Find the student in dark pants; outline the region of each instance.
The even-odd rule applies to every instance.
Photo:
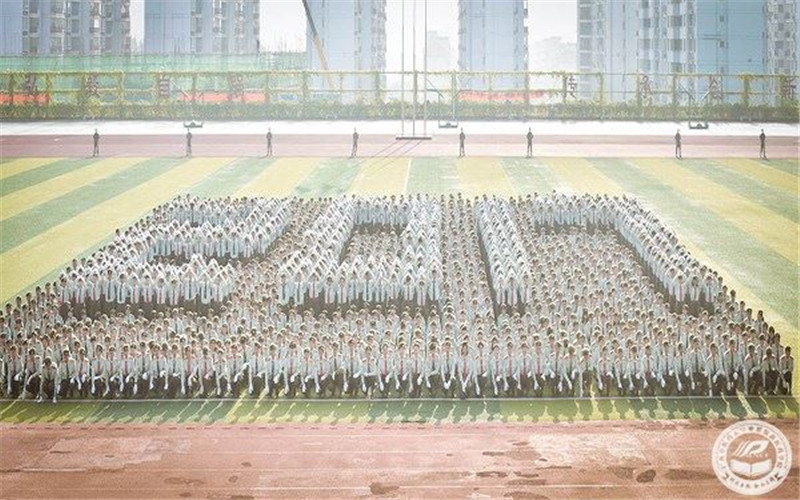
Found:
[[[267,142],[267,156],[269,157],[273,155],[273,150],[272,145],[273,135],[270,128],[269,128],[266,136]]]
[[[760,159],[767,160],[766,147],[766,136],[763,129],[762,129],[759,137],[760,141]]]
[[[782,379],[779,389],[779,394],[792,395],[792,378],[794,363],[794,359],[791,355],[791,346],[786,346],[784,350],[784,354],[779,361],[779,365],[780,375]]]
[[[526,136],[527,142],[527,149],[526,156],[530,159],[533,155],[533,134],[531,128],[529,128],[529,130]]]
[[[92,156],[96,158],[99,154],[99,144],[100,136],[97,129],[95,129],[93,136],[93,152]]]
[[[682,159],[682,140],[680,132],[680,130],[678,130],[675,135],[675,157],[678,159]]]
[[[53,404],[57,402],[57,389],[56,385],[57,371],[57,367],[48,355],[44,360],[40,373],[38,397],[36,401],[41,402],[44,400],[52,400]]]
[[[465,140],[466,136],[462,127],[460,134],[459,135],[459,157],[464,157],[465,155]]]
[[[350,157],[354,159],[357,155],[359,134],[358,134],[356,129],[354,127],[354,130],[352,138],[352,148]]]
[[[190,157],[192,156],[192,136],[191,131],[187,129],[186,140],[186,151],[185,156]]]

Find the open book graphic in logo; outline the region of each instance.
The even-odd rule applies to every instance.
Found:
[[[731,490],[742,495],[761,496],[779,487],[788,476],[792,462],[792,450],[789,441],[779,428],[767,422],[756,420],[742,420],[734,423],[722,431],[715,442],[712,451],[712,463],[714,471],[721,483]]]
[[[745,440],[739,443],[738,447],[731,453],[729,465],[732,472],[742,477],[749,478],[753,478],[767,474],[772,470],[773,462],[767,451],[770,444],[769,440],[763,439]]]

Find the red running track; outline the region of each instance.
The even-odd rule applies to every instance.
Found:
[[[715,439],[730,422],[663,421],[647,422],[620,421],[549,424],[366,424],[168,425],[60,425],[54,424],[0,425],[0,497],[7,499],[146,499],[191,498],[245,500],[260,498],[292,499],[411,498],[508,498],[520,500],[630,498],[736,498],[714,476],[710,454]],[[765,498],[798,499],[798,446],[797,421],[773,421],[791,441],[794,457],[789,479]]]
[[[594,157],[673,157],[674,149],[672,137],[651,136],[597,135],[536,135],[534,153],[539,156]],[[85,157],[91,153],[92,141],[91,136],[65,135],[0,135],[0,149],[4,157],[46,156],[61,157]],[[408,156],[421,157],[456,156],[458,152],[458,140],[456,135],[441,135],[425,141],[396,141],[393,135],[361,135],[358,155],[363,158],[374,156]],[[104,135],[101,139],[101,155],[106,156],[182,156],[186,148],[183,135]],[[351,139],[349,135],[290,135],[275,135],[273,153],[277,156],[308,156],[333,157],[350,156]],[[758,158],[758,138],[747,136],[686,136],[683,140],[683,154],[685,158],[734,157]],[[266,151],[264,135],[244,134],[208,134],[196,132],[193,139],[193,155],[198,156],[263,156]],[[484,135],[469,136],[466,143],[466,153],[471,156],[525,156],[525,138],[518,135]],[[774,158],[798,158],[798,137],[778,136],[768,140],[768,155]]]

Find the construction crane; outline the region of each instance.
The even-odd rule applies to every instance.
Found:
[[[323,46],[315,25],[308,0],[302,0],[308,24],[311,31],[312,37],[322,69],[325,73],[326,80],[331,90],[335,89],[331,76],[328,72],[329,70]]]

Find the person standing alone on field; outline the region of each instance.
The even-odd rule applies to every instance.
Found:
[[[533,155],[533,134],[531,130],[531,128],[529,128],[529,130],[526,136],[527,142],[527,149],[526,156],[530,159]]]
[[[357,156],[358,144],[359,134],[358,134],[356,129],[354,127],[354,130],[352,138],[352,143],[351,158],[355,158]]]
[[[96,158],[99,154],[99,144],[100,136],[97,129],[95,129],[93,136],[93,152],[92,156]]]
[[[760,141],[760,159],[767,160],[766,147],[766,137],[765,133],[763,129],[761,129],[761,132],[759,137]]]
[[[681,137],[680,130],[678,130],[675,135],[675,157],[678,159],[682,159],[682,141]]]
[[[192,157],[192,136],[191,131],[187,129],[186,140],[186,151],[185,155],[188,157]]]
[[[465,140],[466,136],[465,135],[463,127],[459,135],[459,157],[464,157],[465,155]]]
[[[273,135],[270,128],[267,133],[266,137],[267,141],[267,155],[268,157],[272,156],[273,152],[272,151],[272,143]]]

